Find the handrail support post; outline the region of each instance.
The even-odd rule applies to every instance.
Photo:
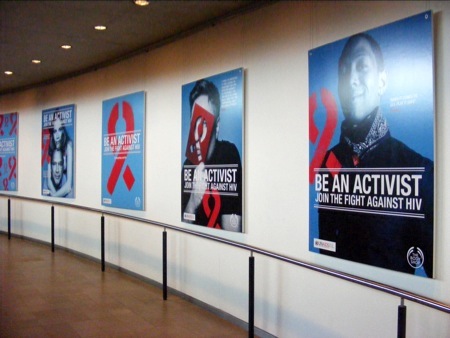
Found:
[[[162,242],[163,250],[163,296],[163,300],[167,300],[167,232],[165,228],[164,227],[163,236],[163,244]]]
[[[9,197],[8,199],[7,211],[8,215],[8,238],[10,241],[11,237],[11,201]]]
[[[51,249],[53,253],[55,250],[55,233],[54,216],[54,207],[52,204],[51,209]]]
[[[101,267],[102,271],[105,271],[105,223],[104,225],[105,220],[104,216],[102,213],[101,220]]]
[[[253,338],[254,336],[254,311],[255,277],[255,259],[253,255],[253,252],[251,252],[251,256],[249,258],[249,313],[248,332],[248,336],[249,338]]]
[[[406,338],[406,307],[404,304],[404,300],[405,299],[401,298],[401,303],[398,308],[398,318],[397,337],[400,338]]]

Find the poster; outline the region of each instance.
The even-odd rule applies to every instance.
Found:
[[[145,92],[141,91],[131,94],[103,101],[102,112],[102,205],[112,207],[136,210],[144,210],[144,154],[145,136],[144,132],[145,108]]]
[[[3,114],[0,115],[0,181],[1,179],[0,191],[17,191],[18,155],[18,112],[13,113]]]
[[[47,109],[42,111],[42,145],[41,149],[42,191],[42,195],[47,196],[66,198],[75,198],[75,131],[75,104],[59,107]]]
[[[182,191],[181,196],[181,216],[182,222],[218,229],[237,232],[243,232],[243,69],[240,68],[186,84],[182,86],[182,142],[181,161],[182,165],[181,184]]]
[[[434,194],[434,79],[433,61],[432,12],[429,11],[316,48],[309,51],[309,129],[310,163],[309,173],[310,229],[309,247],[310,251],[352,261],[425,277],[433,278]]]

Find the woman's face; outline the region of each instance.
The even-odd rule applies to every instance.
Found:
[[[63,126],[60,120],[58,119],[56,119],[53,124],[53,137],[56,147],[56,149],[61,149],[61,147],[63,139]]]

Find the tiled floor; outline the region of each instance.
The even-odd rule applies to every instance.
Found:
[[[248,337],[248,332],[207,311],[172,294],[164,302],[161,289],[113,269],[102,272],[99,264],[57,248],[53,254],[49,246],[34,242],[13,237],[9,241],[6,235],[0,233],[0,337],[185,337]]]

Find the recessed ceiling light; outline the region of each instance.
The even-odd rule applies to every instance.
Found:
[[[149,1],[147,0],[134,0],[134,3],[139,6],[145,6],[149,5]]]
[[[5,71],[4,74],[9,75],[13,75],[13,72],[11,71]]]
[[[61,47],[62,49],[66,49],[67,50],[72,48],[72,46],[70,45],[62,45]]]
[[[101,31],[106,30],[106,26],[102,25],[97,25],[93,28],[95,28],[95,30],[97,30]]]
[[[41,60],[35,59],[34,58],[31,62],[34,64],[40,64],[41,62]]]

